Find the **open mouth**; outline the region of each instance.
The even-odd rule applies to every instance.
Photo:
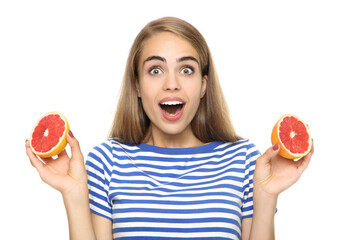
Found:
[[[170,116],[174,116],[178,114],[183,108],[185,104],[183,102],[177,101],[164,101],[166,102],[162,102],[159,104],[161,108],[164,112],[165,113]]]

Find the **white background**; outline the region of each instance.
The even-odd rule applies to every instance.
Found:
[[[0,202],[2,224],[0,238],[13,239],[68,239],[67,219],[60,194],[42,182],[27,158],[24,149],[24,142],[39,117],[47,112],[56,110],[66,115],[74,134],[79,140],[85,154],[95,145],[106,139],[113,116],[127,56],[131,45],[136,35],[147,22],[163,16],[174,16],[182,18],[196,26],[208,41],[231,112],[233,121],[239,134],[254,141],[263,153],[271,145],[270,136],[273,125],[285,113],[296,114],[309,124],[315,142],[315,152],[311,164],[298,183],[279,196],[276,218],[276,234],[278,240],[315,239],[360,239],[358,228],[360,215],[359,172],[360,165],[359,148],[360,123],[359,110],[360,50],[360,9],[358,1],[284,1],[133,1],[13,1],[0,2],[0,80],[1,128],[0,147],[1,151]]]

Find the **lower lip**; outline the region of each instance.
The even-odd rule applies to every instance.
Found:
[[[170,115],[166,112],[160,107],[160,109],[162,113],[164,118],[169,121],[175,121],[179,120],[182,116],[184,111],[185,105],[185,103],[182,108],[179,112],[174,115]]]

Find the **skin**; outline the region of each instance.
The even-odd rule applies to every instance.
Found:
[[[138,95],[141,99],[145,110],[151,121],[146,143],[162,147],[193,147],[203,145],[194,135],[189,124],[193,118],[198,108],[200,99],[204,96],[206,90],[207,76],[202,76],[199,70],[199,58],[197,53],[188,42],[170,33],[163,32],[154,36],[145,43],[139,66],[139,76]],[[41,179],[52,187],[61,192],[64,202],[69,224],[70,239],[75,240],[89,239],[108,240],[112,239],[112,221],[90,212],[88,196],[87,179],[83,155],[80,149],[79,143],[70,130],[66,137],[71,149],[71,159],[64,150],[59,156],[57,160],[45,159],[41,162],[39,158],[33,154],[27,141],[25,145],[27,154],[33,167],[37,169]],[[279,194],[292,185],[298,180],[309,164],[314,151],[314,147],[308,155],[297,161],[288,160],[280,156],[278,145],[270,147],[257,161],[253,180],[254,184],[253,198],[254,202],[254,213],[252,218],[242,219],[242,240],[270,240],[275,239],[274,226],[274,217]],[[181,97],[186,103],[183,116],[178,121],[169,121],[164,118],[158,106],[161,99],[171,96]],[[180,60],[184,57],[190,57],[193,59]],[[188,71],[190,66],[193,71]]]
[[[155,35],[146,41],[139,65],[139,77],[138,96],[141,98],[144,109],[151,122],[146,143],[162,147],[191,147],[198,146],[203,144],[196,138],[191,129],[190,123],[196,114],[201,99],[204,95],[206,90],[207,76],[202,77],[199,62],[199,56],[195,49],[191,46],[189,42],[170,33],[165,32]],[[170,121],[164,118],[159,106],[159,102],[166,97],[176,97],[180,98],[186,102],[183,115],[178,121]]]

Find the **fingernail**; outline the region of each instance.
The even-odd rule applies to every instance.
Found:
[[[69,136],[73,138],[74,138],[74,136],[71,130],[69,130]]]
[[[275,144],[273,147],[274,152],[275,151],[279,149],[279,144]]]

